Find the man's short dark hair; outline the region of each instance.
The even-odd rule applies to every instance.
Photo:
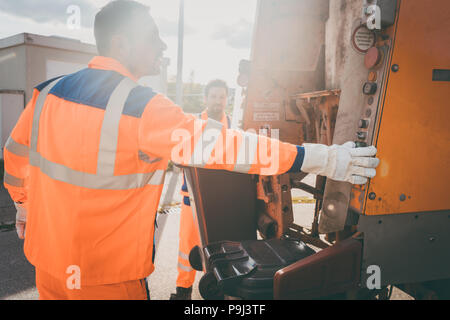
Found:
[[[206,85],[205,90],[205,97],[209,97],[208,96],[210,89],[214,87],[225,88],[226,92],[227,96],[228,95],[229,89],[225,81],[218,79],[216,79],[211,81]]]
[[[119,34],[133,34],[132,26],[138,14],[148,13],[150,9],[149,7],[135,1],[129,0],[116,0],[110,2],[99,11],[95,16],[94,29],[94,33],[98,51],[100,55],[107,55],[110,48],[110,43],[113,36]]]

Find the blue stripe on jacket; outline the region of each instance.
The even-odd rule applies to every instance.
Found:
[[[104,110],[105,110],[108,102],[112,93],[117,86],[124,78],[124,76],[114,71],[87,68],[77,72],[66,76],[57,83],[50,91],[50,93],[62,99]],[[126,101],[123,112],[124,115],[140,118],[147,104],[156,94],[150,87],[138,86],[131,91]],[[39,92],[47,85],[56,78],[54,78],[35,87]]]
[[[305,150],[304,147],[298,146],[297,147],[297,155],[295,160],[291,168],[288,172],[289,173],[296,173],[301,171],[301,169],[304,159],[305,154]]]
[[[184,172],[183,174],[183,182],[182,189],[180,189],[184,192],[188,192],[186,178]]]

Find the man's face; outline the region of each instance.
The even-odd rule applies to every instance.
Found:
[[[225,109],[227,105],[227,92],[225,88],[221,87],[211,87],[209,90],[208,94],[205,98],[205,104],[208,110],[212,113],[217,114],[221,114]]]
[[[129,60],[131,71],[135,76],[139,77],[151,75],[158,75],[160,72],[162,63],[163,53],[167,48],[166,44],[161,39],[159,35],[159,31],[151,16],[148,14],[142,15],[137,22],[137,32],[131,37],[130,41],[132,48],[130,52]]]

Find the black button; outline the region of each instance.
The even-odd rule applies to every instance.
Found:
[[[376,83],[372,82],[366,82],[363,87],[363,93],[366,95],[374,95],[377,91],[378,88]]]
[[[356,148],[362,148],[367,147],[367,143],[366,142],[362,142],[358,141],[359,142],[355,142],[356,146]]]
[[[359,125],[358,123],[359,128],[364,129],[368,128],[369,126],[369,121],[367,120],[362,119],[360,120],[359,121]]]
[[[365,132],[358,132],[357,135],[358,139],[363,140],[365,140],[367,137],[367,133]]]

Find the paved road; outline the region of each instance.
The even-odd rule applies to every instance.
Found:
[[[23,253],[23,241],[18,239],[15,229],[5,227],[5,225],[11,225],[15,219],[15,210],[14,205],[6,189],[4,187],[2,180],[0,183],[0,299],[6,299],[10,298],[19,299],[36,299],[38,296],[34,286],[35,280],[34,267],[27,261]]]
[[[0,299],[19,299],[24,300],[33,299],[37,299],[38,295],[35,289],[35,277],[34,268],[26,259],[23,253],[23,240],[19,240],[14,229],[9,231],[0,231]]]
[[[7,224],[13,222],[15,219],[15,211],[14,204],[9,195],[3,184],[3,181],[0,181],[0,225],[3,224]]]

